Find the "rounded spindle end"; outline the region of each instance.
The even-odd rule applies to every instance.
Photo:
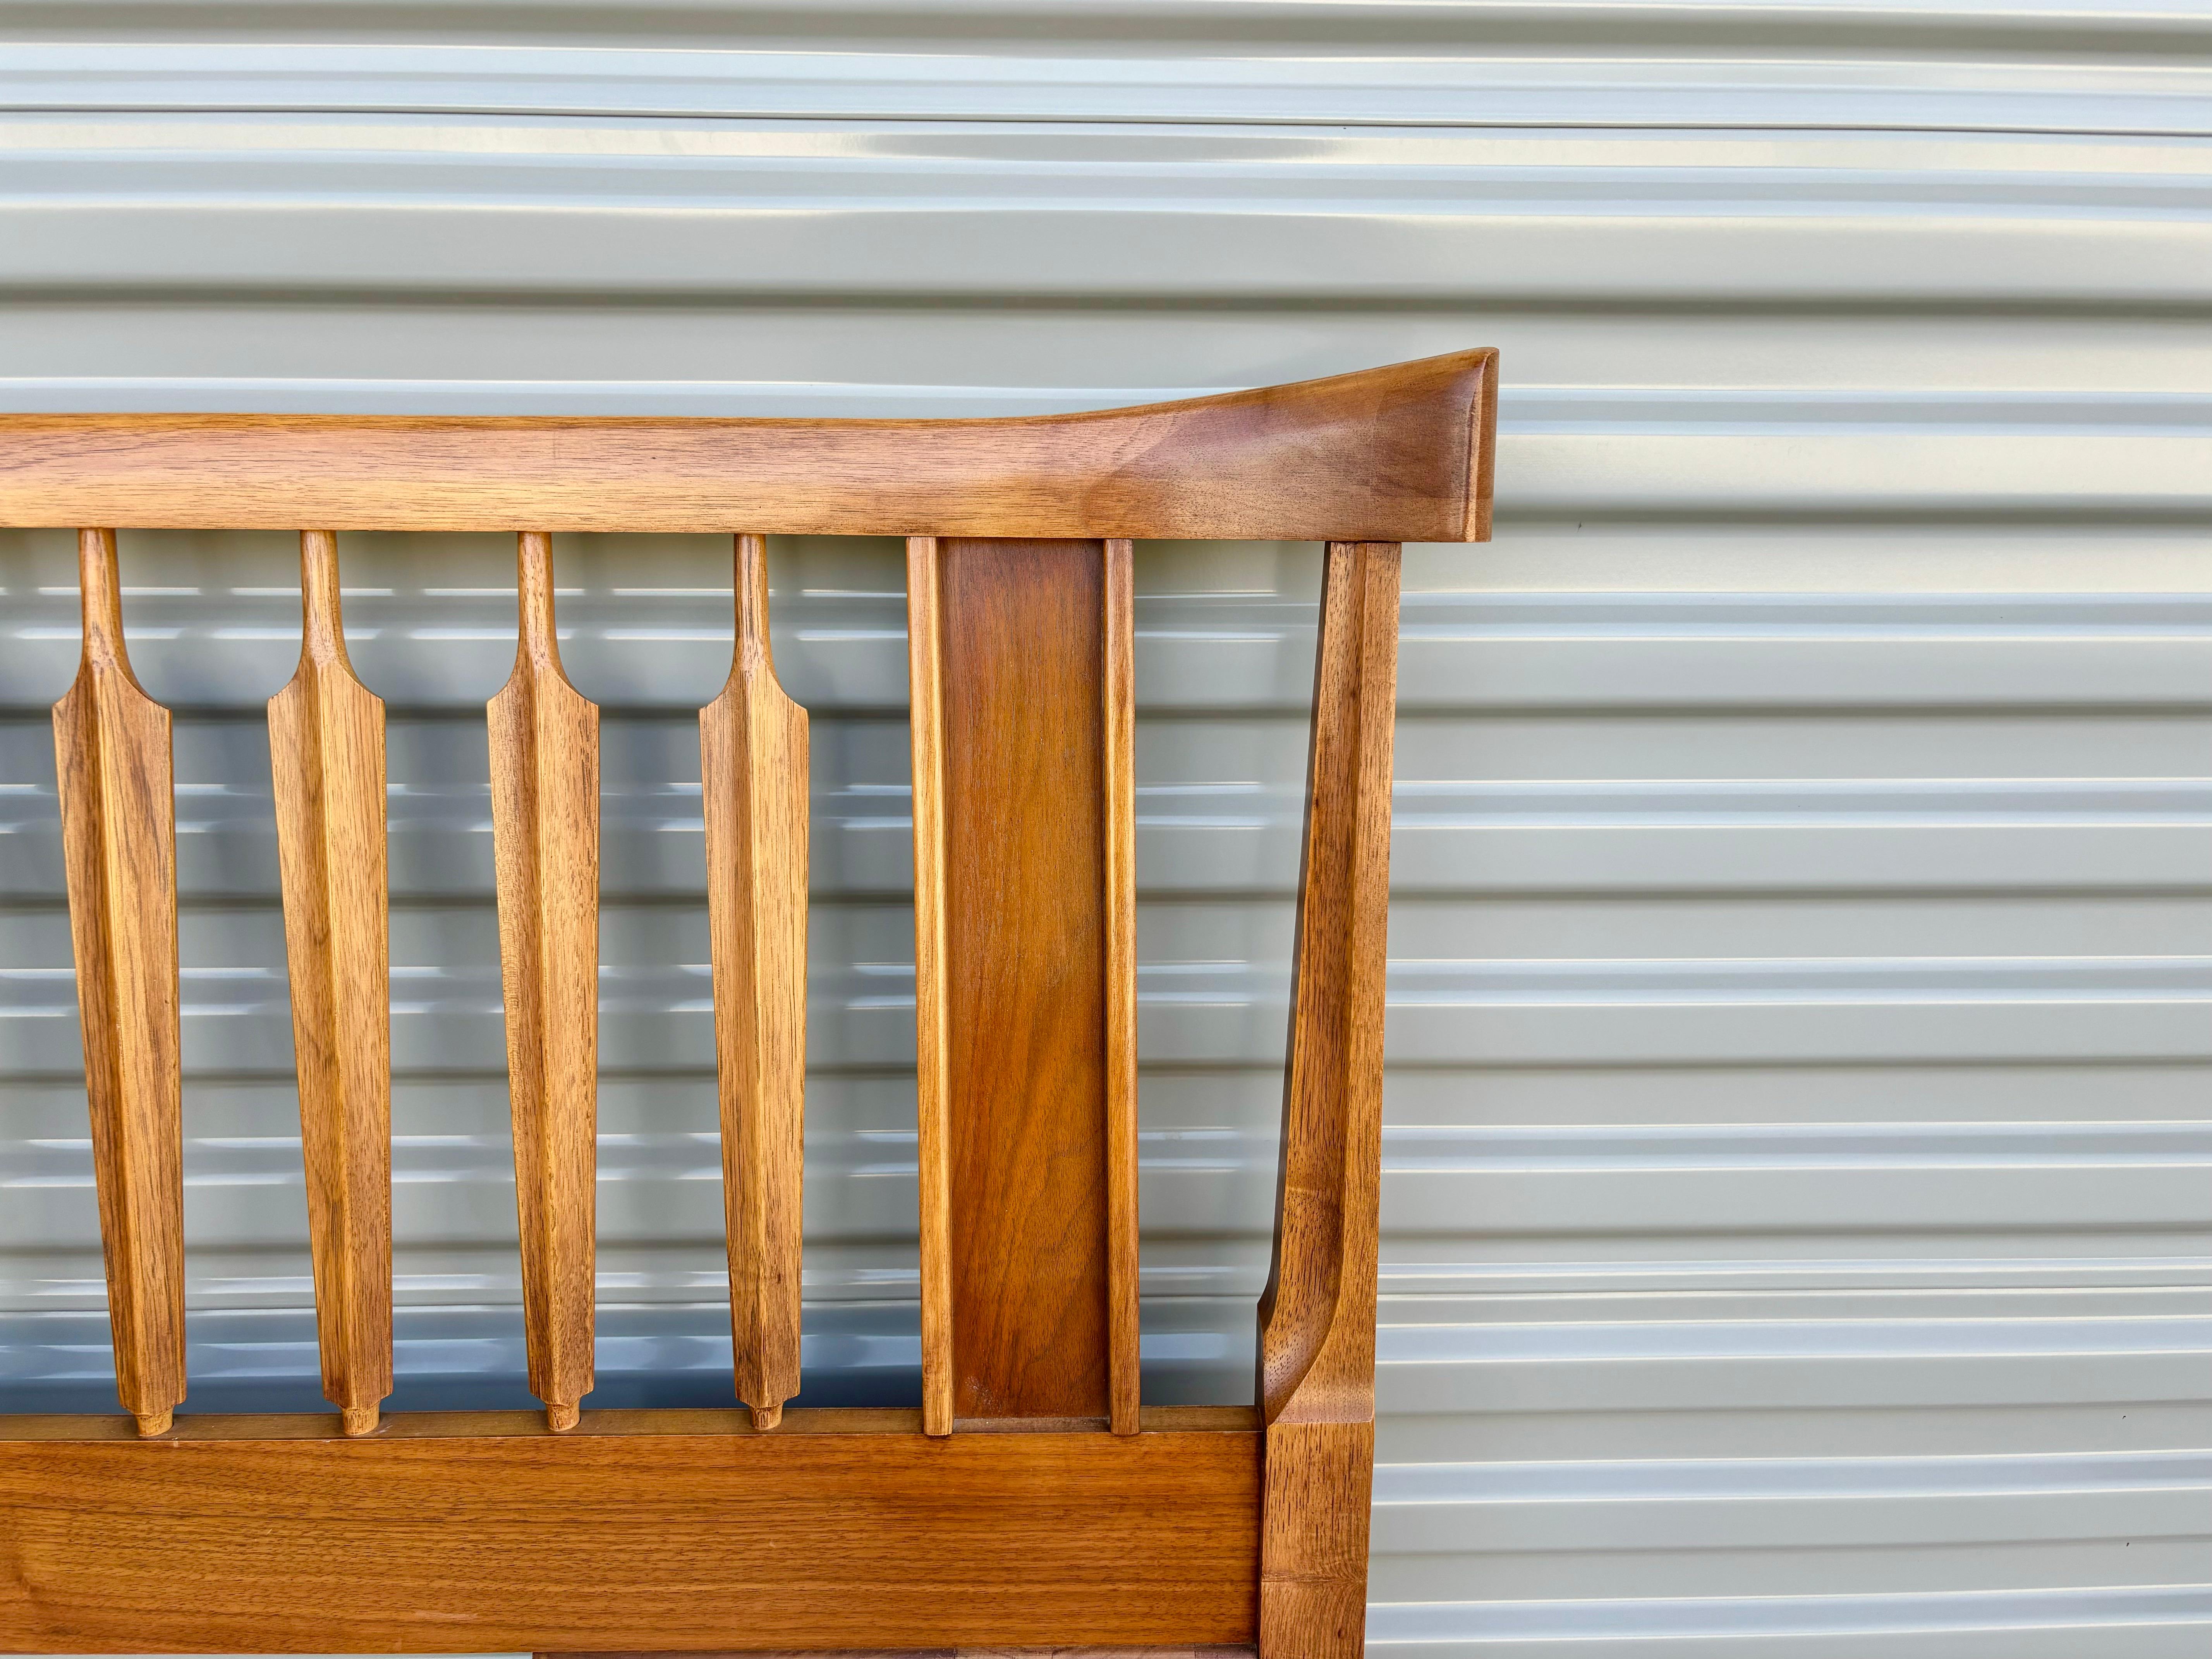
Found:
[[[752,1426],[755,1431],[763,1432],[775,1429],[781,1422],[783,1408],[781,1401],[763,1406],[752,1406],[749,1407]]]
[[[380,1407],[376,1403],[366,1406],[341,1407],[342,1431],[348,1437],[363,1436],[374,1432],[380,1422]]]
[[[577,1403],[549,1402],[546,1407],[546,1419],[550,1429],[556,1433],[566,1432],[576,1427],[580,1419],[580,1408]]]
[[[137,1432],[141,1437],[155,1437],[168,1432],[173,1426],[173,1408],[164,1407],[155,1411],[135,1413]]]

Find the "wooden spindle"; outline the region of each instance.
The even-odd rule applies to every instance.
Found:
[[[144,694],[129,665],[121,617],[115,537],[111,530],[82,530],[79,547],[83,643],[80,672],[53,713],[65,867],[118,1392],[144,1437],[165,1433],[185,1394],[179,986],[171,714]]]
[[[565,679],[558,657],[550,536],[526,532],[519,537],[519,643],[514,673],[488,708],[495,865],[530,1386],[556,1431],[575,1426],[582,1396],[592,1389],[598,982],[599,710]]]
[[[1260,1650],[1264,1659],[1355,1659],[1363,1648],[1372,1462],[1386,934],[1400,561],[1398,544],[1352,543],[1328,546],[1314,704],[1273,1262],[1260,1310],[1259,1396],[1266,1431]]]
[[[760,1430],[774,1428],[800,1382],[802,1195],[808,848],[808,715],[783,692],[775,673],[769,641],[765,543],[760,536],[738,536],[734,543],[736,636],[732,671],[723,692],[700,714],[708,908],[736,1390]]]
[[[1109,1425],[1117,1436],[1137,1433],[1140,1403],[1140,1343],[1137,1036],[1133,544],[1126,539],[1104,543],[1103,838],[1106,1018],[1104,1067],[1106,1094]]]
[[[918,1111],[920,1312],[924,1432],[936,1437],[951,1434],[955,1422],[950,1152],[950,1000],[946,981],[947,878],[941,605],[936,538],[914,538],[908,544],[908,574]]]
[[[392,1383],[388,921],[384,703],[355,677],[344,642],[335,536],[326,531],[301,533],[302,649],[294,678],[269,702],[272,769],[323,1388],[350,1435],[371,1432]]]

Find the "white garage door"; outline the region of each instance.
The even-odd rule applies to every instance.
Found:
[[[1505,353],[1496,543],[1409,550],[1398,755],[1373,1644],[1406,1659],[1728,1654],[1731,1659],[2196,1659],[2212,1630],[2212,53],[2205,0],[1895,4],[1100,3],[159,5],[0,3],[0,407],[966,415],[1105,406],[1495,344]],[[1158,1401],[1249,1399],[1252,1301],[1264,1270],[1317,550],[1153,545],[1141,551],[1139,667],[1147,1390]],[[694,715],[727,669],[727,548],[707,539],[574,537],[556,544],[571,672],[606,708],[599,1404],[721,1401],[727,1390]],[[318,1408],[263,707],[297,651],[295,550],[280,536],[125,535],[126,612],[143,680],[179,710],[192,1407]],[[393,1407],[524,1401],[481,712],[513,648],[509,541],[344,538],[356,662],[391,706],[400,1387]],[[815,725],[807,1401],[910,1398],[916,1365],[902,599],[893,544],[777,543],[776,653]],[[0,1406],[101,1410],[111,1389],[46,711],[75,668],[71,538],[5,532],[0,568]]]

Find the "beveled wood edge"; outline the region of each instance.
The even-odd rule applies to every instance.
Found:
[[[349,1443],[389,1439],[651,1437],[670,1436],[784,1437],[825,1435],[920,1436],[923,1420],[919,1409],[890,1407],[787,1408],[775,1430],[756,1429],[749,1410],[729,1408],[584,1410],[575,1427],[556,1433],[541,1411],[390,1413],[369,1436],[346,1436],[337,1413],[181,1413],[155,1443],[323,1439]],[[117,1442],[143,1443],[131,1418],[118,1414],[0,1413],[0,1442]],[[1139,1430],[1145,1434],[1257,1433],[1262,1426],[1255,1407],[1157,1405],[1142,1408]],[[967,1434],[1079,1434],[1107,1437],[1107,1419],[958,1419],[959,1431]]]
[[[951,1238],[950,1212],[950,998],[948,988],[947,848],[939,547],[934,538],[910,538],[906,547],[915,974],[919,1277],[923,1419],[927,1433],[942,1437],[955,1431]]]
[[[1135,854],[1133,552],[1129,541],[1112,538],[1103,543],[1102,691],[1103,915],[1105,951],[1104,1079],[1105,1083],[1109,1358],[1108,1410],[1115,1433],[1137,1432],[1141,1403],[1141,1352]]]
[[[1026,1655],[1040,1659],[1253,1659],[1259,1649],[1250,1644],[1204,1644],[1112,1648],[1056,1646],[1052,1648],[975,1647],[893,1650],[722,1650],[662,1654],[641,1651],[605,1652],[534,1653],[531,1659],[1017,1659]]]
[[[1111,538],[1464,541],[1487,538],[1493,484],[1497,351],[1480,349],[1297,383],[1119,410],[973,420],[160,414],[0,415],[0,526],[686,532]]]

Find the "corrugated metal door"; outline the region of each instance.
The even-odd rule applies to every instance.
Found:
[[[0,4],[0,404],[20,408],[978,413],[1113,404],[1496,343],[1506,355],[1496,544],[1409,550],[1400,732],[1373,1642],[1407,1658],[1725,1652],[1740,1659],[2167,1659],[2212,1637],[2212,10],[2202,3],[2021,4],[927,3],[815,5],[117,6]],[[1148,1388],[1155,1400],[1245,1399],[1273,1154],[1316,550],[1158,546],[1141,554],[1139,674]],[[726,1386],[694,718],[727,666],[727,549],[708,541],[580,537],[557,548],[574,678],[606,707],[600,1403],[723,1398]],[[131,535],[123,544],[133,651],[178,720],[194,1406],[315,1407],[316,1387],[262,708],[297,649],[295,551],[283,537]],[[392,705],[401,1408],[521,1397],[482,712],[512,649],[512,548],[491,538],[346,541],[356,661]],[[777,544],[777,657],[813,720],[816,817],[807,1399],[894,1398],[914,1387],[911,982],[900,565],[889,543]],[[77,629],[67,537],[0,537],[0,1361],[11,1407],[102,1406],[105,1329],[45,710],[71,673]]]

